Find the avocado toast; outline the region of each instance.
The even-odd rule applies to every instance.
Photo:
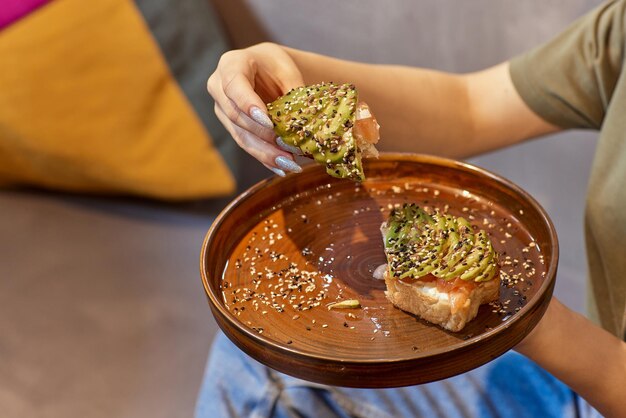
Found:
[[[287,144],[298,148],[304,155],[312,158],[317,162],[325,165],[327,173],[334,177],[363,181],[365,177],[362,165],[362,157],[379,156],[374,145],[379,139],[378,125],[368,106],[363,102],[359,102],[358,91],[353,84],[322,83],[295,88],[267,105],[268,113],[274,125],[274,131]]]
[[[451,331],[459,331],[476,316],[480,305],[498,299],[500,283],[498,256],[484,230],[476,230],[464,218],[438,212],[428,213],[415,204],[405,204],[400,208],[394,209],[381,227],[387,261],[387,268],[384,275],[387,288],[386,296],[395,306]]]

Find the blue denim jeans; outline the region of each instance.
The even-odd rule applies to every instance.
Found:
[[[568,387],[523,356],[510,352],[483,366],[465,374],[433,383],[410,387],[390,389],[356,389],[326,386],[297,379],[275,371],[255,361],[242,352],[220,332],[214,342],[196,407],[196,418],[249,417],[254,418],[277,417],[345,417],[374,418],[409,417],[531,417],[536,418],[601,417],[598,413]]]

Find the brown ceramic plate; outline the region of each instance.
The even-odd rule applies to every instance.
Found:
[[[401,154],[388,154],[365,162],[366,181],[361,184],[329,177],[320,165],[307,166],[301,174],[262,181],[239,196],[219,215],[206,236],[201,255],[201,274],[212,312],[225,334],[250,356],[279,371],[314,382],[351,387],[392,387],[425,383],[463,373],[494,359],[513,347],[529,333],[544,313],[553,290],[558,258],[558,245],[555,231],[546,213],[532,197],[509,181],[469,164],[430,156]],[[385,261],[379,228],[393,205],[412,202],[463,217],[491,234],[493,245],[500,254],[501,270],[506,273],[498,304],[482,306],[477,317],[458,333],[448,332],[394,307],[386,300],[384,282],[372,278],[372,271]],[[358,299],[363,307],[357,309],[329,310],[326,305],[343,299]]]

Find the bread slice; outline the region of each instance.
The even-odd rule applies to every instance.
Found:
[[[468,322],[475,318],[480,305],[497,300],[499,296],[500,279],[498,273],[496,278],[485,282],[481,282],[467,294],[461,291],[454,291],[448,292],[438,290],[436,281],[407,280],[398,279],[389,276],[386,270],[384,277],[387,289],[385,293],[389,301],[398,308],[418,316],[427,321],[440,326],[450,331],[457,332],[462,330]]]

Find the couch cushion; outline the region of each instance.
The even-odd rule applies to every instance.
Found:
[[[53,189],[79,192],[138,195],[170,200],[227,195],[235,189],[235,182],[221,156],[214,148],[209,133],[168,68],[167,63],[135,4],[129,0],[88,2],[80,0],[57,0],[46,5],[0,32],[0,54],[3,58],[0,85],[0,183],[7,185],[32,185]]]

